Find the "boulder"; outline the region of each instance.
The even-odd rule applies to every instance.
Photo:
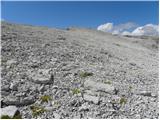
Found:
[[[29,79],[33,82],[39,84],[52,84],[54,82],[54,78],[53,74],[49,74],[49,69],[41,69],[39,70],[34,72],[30,72],[29,75]]]
[[[7,97],[2,101],[7,105],[11,105],[20,106],[24,106],[32,104],[36,101],[35,100],[33,97],[26,97],[22,99],[19,99],[19,97],[14,97],[16,96],[12,97]]]
[[[115,91],[115,87],[112,85],[98,82],[95,82],[90,80],[86,80],[84,83],[85,88],[91,89],[95,91],[100,91],[108,93],[114,93]]]
[[[18,112],[18,108],[15,106],[8,106],[4,108],[1,108],[1,117],[4,116],[8,116],[12,118],[13,118],[16,113]]]

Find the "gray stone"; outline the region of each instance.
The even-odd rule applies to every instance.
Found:
[[[16,83],[11,83],[9,88],[14,91],[17,91],[18,89],[18,84]]]
[[[84,94],[83,97],[85,101],[92,102],[95,104],[98,104],[99,102],[99,97],[93,96],[86,94]]]
[[[55,107],[51,106],[47,106],[46,105],[45,110],[50,111],[52,111],[56,109]]]
[[[20,101],[20,105],[29,105],[34,103],[35,102],[35,98],[33,97],[27,97],[25,98]]]
[[[4,108],[1,108],[1,116],[7,115],[12,118],[16,113],[17,113],[18,109],[16,106],[8,106]]]
[[[4,96],[6,96],[10,94],[10,92],[2,91],[1,90],[1,95]]]
[[[57,113],[53,113],[54,118],[56,119],[60,119],[62,117]]]
[[[81,108],[80,106],[79,109],[80,113],[82,111],[89,111],[89,106],[85,104],[82,104]]]
[[[96,96],[100,95],[98,94],[100,93],[92,90],[91,90],[86,90],[83,92],[89,95]]]
[[[21,99],[18,97],[6,97],[3,102],[8,105],[22,106],[24,106],[32,104],[35,102],[35,98],[31,97],[26,97]]]
[[[30,72],[29,75],[29,79],[33,82],[39,84],[52,84],[54,82],[54,78],[53,74],[49,74],[49,71],[51,70],[47,69],[41,69],[39,70],[34,72]]]
[[[152,98],[153,97],[157,97],[158,95],[155,93],[151,93]]]
[[[54,89],[58,89],[58,86],[57,85],[53,85],[52,88]]]
[[[9,96],[5,98],[3,102],[8,105],[17,105],[15,106],[19,105],[20,101],[17,97],[13,96],[11,97]]]
[[[16,64],[18,62],[16,60],[12,59],[7,61],[7,65]]]
[[[139,91],[141,92],[137,93],[137,95],[149,96],[150,98],[152,96],[150,91]]]
[[[39,91],[44,92],[45,90],[45,86],[43,84],[39,89]]]
[[[3,85],[5,86],[1,86],[1,91],[4,91],[9,92],[10,90],[10,86],[8,85]]]
[[[20,92],[22,93],[18,93],[14,96],[18,97],[22,97],[26,96],[26,93],[24,92]]]
[[[87,88],[97,91],[101,91],[109,93],[114,93],[115,91],[115,87],[112,85],[102,83],[98,82],[95,82],[91,80],[87,80],[84,82],[84,86]]]

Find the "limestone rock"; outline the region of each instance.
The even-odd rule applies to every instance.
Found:
[[[30,72],[29,77],[30,80],[35,83],[40,84],[52,84],[54,82],[54,78],[53,74],[49,74],[49,69],[39,69],[39,70],[34,72]]]
[[[86,94],[83,95],[85,101],[92,102],[95,104],[98,104],[99,102],[99,97],[93,96]]]
[[[22,99],[19,99],[19,97],[14,97],[16,96],[12,97],[8,97],[3,100],[4,103],[8,105],[22,106],[24,106],[32,104],[36,101],[35,100],[33,97],[26,97]]]
[[[11,83],[10,87],[9,88],[14,91],[17,91],[18,89],[18,84],[16,83]]]
[[[83,103],[81,107],[79,107],[79,111],[89,111],[89,105],[84,104]]]
[[[60,119],[62,117],[57,113],[53,113],[55,119]]]
[[[15,106],[8,106],[4,108],[1,108],[1,116],[5,116],[6,115],[12,118],[17,112],[18,110],[19,109]]]
[[[86,80],[84,84],[85,87],[96,91],[102,91],[108,93],[114,93],[115,89],[116,88],[112,85],[102,83],[98,82],[95,82],[90,80]]]

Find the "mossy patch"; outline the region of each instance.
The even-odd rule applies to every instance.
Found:
[[[132,86],[129,86],[129,90],[132,90]]]
[[[1,119],[22,119],[22,117],[20,113],[15,114],[13,117],[11,117],[7,115],[3,115],[2,114]]]
[[[121,104],[126,104],[127,103],[127,99],[123,97],[120,99],[120,104],[123,105]]]
[[[1,119],[13,119],[7,115],[3,115],[2,114]]]
[[[115,43],[116,46],[122,46],[119,44]]]
[[[110,84],[108,85],[112,84],[111,81],[104,81],[105,84]]]
[[[32,114],[34,117],[39,115],[45,112],[46,110],[45,111],[44,107],[36,106],[30,106],[31,111],[32,109]]]
[[[80,89],[76,88],[74,89],[72,89],[72,93],[74,94],[78,94],[81,93]]]
[[[42,102],[49,102],[51,100],[51,96],[47,95],[43,95],[45,96],[41,96],[40,99]]]
[[[89,72],[82,72],[79,74],[81,78],[85,78],[89,76],[93,76],[93,73]]]

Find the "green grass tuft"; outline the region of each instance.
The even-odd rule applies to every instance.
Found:
[[[7,115],[5,115],[1,116],[1,119],[22,119],[22,116],[19,114],[21,113],[17,114],[12,117],[11,117]]]
[[[2,114],[1,119],[13,119],[7,115],[3,115]]]
[[[123,105],[121,104],[126,104],[127,103],[127,99],[123,97],[120,99],[120,104]]]
[[[93,76],[93,73],[89,72],[81,72],[80,75],[81,78],[85,78],[89,76]]]
[[[30,109],[32,110],[32,114],[34,117],[39,115],[45,112],[46,110],[45,111],[44,107],[35,106],[31,106]]]
[[[132,90],[132,86],[129,86],[129,90]]]
[[[81,93],[80,89],[76,88],[74,89],[72,89],[72,93],[74,94],[78,94]]]
[[[108,84],[109,84],[110,86],[111,82],[112,81],[106,81],[103,83]]]
[[[51,100],[51,97],[48,95],[43,95],[45,96],[41,96],[40,99],[42,102],[47,102]]]

